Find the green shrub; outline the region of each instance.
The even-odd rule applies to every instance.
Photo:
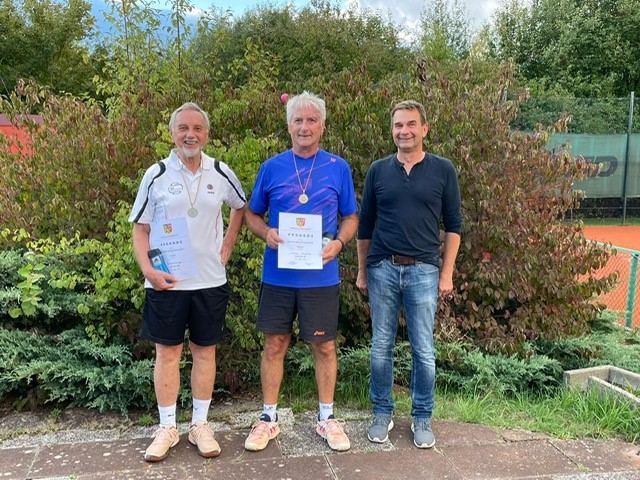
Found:
[[[617,324],[617,317],[611,312],[605,312],[592,322],[592,333],[576,337],[569,337],[553,341],[540,340],[532,343],[531,348],[539,355],[544,355],[559,362],[563,370],[569,370],[604,365],[612,365],[635,372],[640,374],[640,331],[627,329]]]
[[[10,393],[26,398],[37,399],[42,402],[62,402],[72,406],[95,408],[101,411],[114,410],[124,413],[133,408],[148,408],[154,404],[152,362],[148,360],[134,360],[129,346],[119,343],[100,346],[87,337],[80,327],[51,337],[24,331],[0,329],[0,398]]]
[[[16,245],[14,249],[0,253],[0,272],[5,271],[7,275],[6,285],[0,289],[0,323],[17,328],[38,328],[45,332],[56,333],[74,326],[85,324],[87,333],[99,343],[115,337],[126,338],[133,344],[135,331],[139,323],[139,312],[143,299],[142,276],[133,256],[130,227],[126,220],[130,206],[123,202],[105,241],[93,239],[81,239],[78,234],[68,239],[63,237],[56,241],[47,238],[38,240],[4,231],[3,235]]]
[[[12,230],[24,228],[36,237],[56,236],[60,234],[72,236],[79,231],[83,237],[103,235],[117,208],[116,200],[128,197],[129,193],[118,183],[121,177],[135,177],[139,169],[151,162],[154,157],[150,145],[160,118],[155,118],[152,127],[142,121],[144,108],[137,113],[138,119],[125,118],[109,119],[97,103],[66,96],[55,96],[40,86],[29,84],[19,87],[8,99],[0,96],[0,109],[12,119],[15,125],[26,130],[30,138],[29,153],[11,152],[7,142],[0,143],[0,154],[12,168],[0,168],[0,181],[3,191],[0,201],[2,225]],[[20,115],[33,113],[36,108],[44,120],[42,125],[24,119]]]
[[[532,355],[524,360],[514,355],[492,355],[484,353],[471,345],[457,343],[436,347],[437,381],[437,385],[467,392],[481,391],[509,395],[525,392],[530,392],[536,394],[549,393],[560,385],[563,373],[559,362],[543,355]],[[358,390],[367,390],[370,376],[370,347],[341,347],[338,352],[338,384],[336,390],[337,395],[341,395]],[[297,343],[287,351],[286,368],[287,375],[313,378],[315,372],[313,355],[307,344]],[[398,342],[394,348],[394,384],[405,388],[409,388],[412,368],[411,348],[408,342]]]
[[[492,391],[511,394],[527,391],[542,393],[547,392],[559,386],[562,379],[562,370],[558,362],[543,356],[534,356],[529,359],[521,359],[514,355],[510,356],[500,354],[490,355],[477,351],[471,351],[460,365],[451,370],[439,369],[439,376],[445,384],[467,391]]]
[[[606,264],[607,255],[602,249],[587,242],[579,225],[569,225],[562,222],[564,214],[576,201],[571,190],[572,183],[591,170],[584,161],[559,153],[545,150],[550,131],[540,131],[527,135],[512,133],[509,124],[518,111],[518,102],[504,101],[502,94],[511,83],[511,72],[507,67],[495,77],[475,85],[472,63],[463,63],[457,71],[445,76],[439,73],[437,66],[424,63],[419,66],[420,83],[417,98],[423,100],[432,123],[428,138],[430,150],[452,159],[459,173],[463,213],[462,239],[454,279],[456,290],[453,301],[444,305],[439,320],[447,328],[456,327],[461,334],[487,351],[512,352],[523,348],[527,340],[540,338],[555,339],[588,331],[588,322],[599,312],[590,300],[612,286],[612,277],[596,278],[592,273]]]
[[[3,278],[0,288],[0,323],[15,328],[29,328],[36,327],[45,331],[58,332],[82,322],[82,317],[78,308],[89,299],[88,288],[92,282],[87,273],[96,258],[90,248],[85,248],[93,241],[86,241],[76,238],[54,242],[48,239],[38,240],[23,239],[23,243],[14,249],[0,252],[0,274]]]

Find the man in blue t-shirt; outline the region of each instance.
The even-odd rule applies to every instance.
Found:
[[[432,448],[436,442],[430,424],[434,405],[435,359],[433,344],[434,320],[438,298],[453,291],[453,269],[459,247],[462,220],[460,196],[456,172],[451,160],[423,152],[423,140],[429,129],[424,106],[414,101],[404,101],[395,106],[391,113],[392,136],[398,153],[373,162],[366,176],[359,221],[358,240],[358,274],[356,284],[363,294],[368,295],[371,309],[372,329],[370,396],[375,418],[368,431],[369,441],[384,443],[393,425],[392,414],[395,406],[392,399],[394,346],[397,332],[399,310],[403,305],[412,356],[411,391],[414,443],[419,448]],[[440,220],[444,225],[444,254],[440,265]]]
[[[289,99],[286,106],[288,128],[293,148],[271,158],[262,164],[257,176],[246,216],[246,222],[250,230],[266,242],[257,324],[258,330],[265,333],[265,344],[261,364],[261,375],[264,405],[262,414],[245,441],[245,449],[253,451],[262,450],[279,433],[277,404],[283,373],[285,354],[290,342],[294,321],[297,316],[301,339],[310,342],[314,356],[319,399],[319,414],[315,431],[335,450],[342,451],[350,449],[350,441],[333,413],[333,400],[337,375],[337,357],[335,341],[338,326],[339,276],[337,256],[356,233],[358,222],[356,198],[350,168],[345,160],[321,149],[319,143],[325,127],[326,111],[325,102],[317,96],[305,92]],[[291,244],[301,238],[286,237],[280,230],[281,214],[295,214],[296,226],[321,222],[323,245],[315,266],[300,265],[305,261],[278,264],[278,254],[284,255],[286,238],[291,238]],[[296,235],[295,230],[288,229],[289,235]]]

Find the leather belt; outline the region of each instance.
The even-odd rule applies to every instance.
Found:
[[[414,265],[417,263],[421,263],[415,259],[415,258],[407,256],[396,255],[392,255],[390,258],[392,263],[395,265]]]

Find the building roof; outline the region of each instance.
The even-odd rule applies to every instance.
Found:
[[[13,126],[12,122],[10,121],[6,115],[2,114],[0,114],[0,127]],[[27,116],[23,116],[36,122],[37,123],[43,123],[42,117],[39,115],[25,115]]]

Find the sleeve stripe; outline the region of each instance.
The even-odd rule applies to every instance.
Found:
[[[219,173],[225,178],[234,190],[239,198],[245,203],[246,203],[246,198],[242,195],[238,189],[229,178],[227,174],[223,172],[218,161],[214,159],[214,166],[216,170]]]
[[[133,220],[136,224],[144,212],[148,203],[150,190],[152,186],[156,179],[165,173],[166,169],[166,165],[162,162],[158,162],[157,164],[160,170],[159,173],[154,176],[149,185],[147,191],[147,195],[145,200],[140,210]]]

